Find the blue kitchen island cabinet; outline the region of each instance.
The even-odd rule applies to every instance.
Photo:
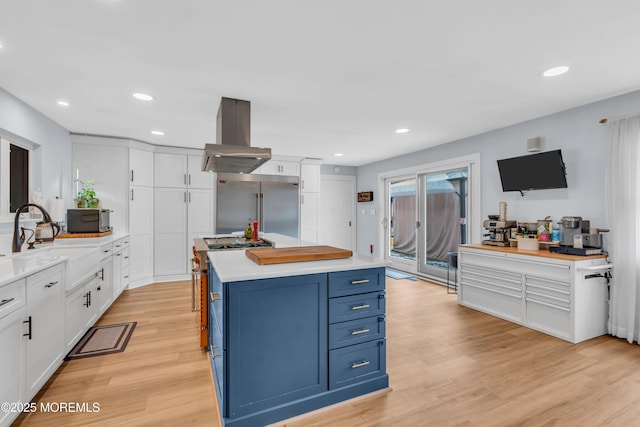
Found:
[[[224,426],[261,426],[279,421],[332,404],[378,390],[387,388],[384,298],[384,268],[377,262],[337,264],[327,261],[320,261],[288,264],[289,275],[274,276],[282,266],[257,266],[259,272],[268,277],[258,278],[244,269],[242,274],[229,276],[229,260],[239,255],[245,258],[243,253],[213,255],[209,252],[209,319],[210,353],[220,413]],[[345,310],[353,313],[343,318]],[[294,274],[307,271],[313,274]],[[327,272],[318,272],[324,266]]]

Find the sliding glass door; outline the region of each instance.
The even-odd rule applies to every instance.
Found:
[[[447,277],[447,271],[451,253],[457,252],[458,245],[467,243],[467,219],[468,193],[467,188],[468,172],[465,168],[442,172],[425,173],[418,176],[419,188],[419,205],[418,214],[419,218],[418,237],[418,271],[437,280],[445,281]]]
[[[386,258],[393,267],[411,272],[415,272],[441,282],[446,282],[451,254],[457,252],[459,244],[466,244],[469,240],[469,232],[467,224],[469,202],[468,167],[456,167],[449,169],[437,168],[421,171],[408,175],[389,177],[385,179],[386,195],[387,221],[385,222],[387,243]]]

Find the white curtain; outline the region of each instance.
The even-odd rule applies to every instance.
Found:
[[[606,184],[606,219],[610,229],[608,250],[613,265],[610,300],[609,333],[615,336],[627,339],[630,343],[639,340],[640,322],[640,172],[640,115],[613,121],[608,125]]]

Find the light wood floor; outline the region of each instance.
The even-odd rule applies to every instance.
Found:
[[[290,427],[337,426],[625,426],[640,425],[640,346],[606,336],[575,345],[457,305],[455,295],[447,295],[443,287],[423,281],[395,280],[387,277],[387,365],[392,391],[328,408],[278,425]],[[176,282],[149,286],[125,292],[99,323],[105,324],[134,320],[139,322],[125,353],[66,362],[38,398],[43,401],[98,401],[102,407],[98,414],[31,414],[15,425],[34,426],[148,425],[161,426],[218,426],[207,358],[197,346],[197,315],[190,311],[190,282]]]

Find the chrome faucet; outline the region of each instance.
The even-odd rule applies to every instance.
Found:
[[[12,245],[12,252],[20,252],[23,244],[25,240],[24,233],[19,233],[19,222],[20,214],[28,210],[29,207],[34,207],[38,209],[42,212],[43,218],[43,223],[48,224],[52,227],[54,236],[57,235],[60,230],[60,226],[55,222],[53,222],[48,212],[41,206],[37,204],[29,203],[20,207],[16,212],[14,222],[14,231]]]

